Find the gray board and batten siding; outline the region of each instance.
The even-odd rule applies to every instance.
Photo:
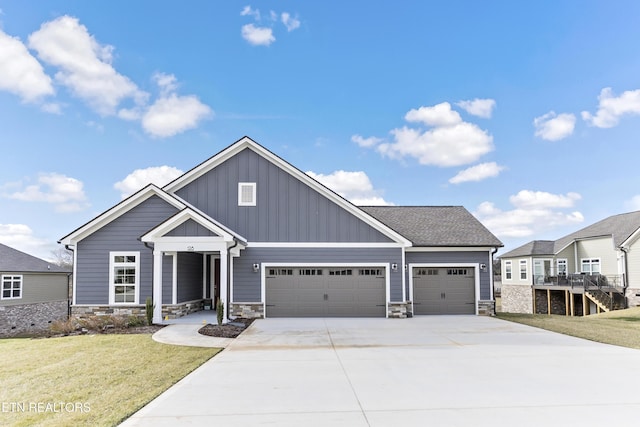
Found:
[[[109,300],[109,287],[108,283],[110,262],[109,255],[111,251],[140,251],[140,303],[144,303],[145,298],[152,295],[153,258],[152,250],[144,245],[138,238],[176,213],[177,209],[157,196],[152,196],[80,241],[77,246],[76,283],[76,304],[107,304]],[[163,269],[165,279],[171,273]]]
[[[251,242],[393,242],[390,238],[344,209],[289,173],[250,149],[246,148],[198,178],[176,191],[177,195],[225,226],[241,235]],[[238,206],[238,182],[256,182],[256,206]]]

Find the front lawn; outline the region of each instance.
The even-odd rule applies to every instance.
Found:
[[[0,425],[25,426],[37,425],[50,426],[89,425],[94,426],[117,425],[182,378],[216,354],[221,349],[174,346],[156,343],[149,334],[115,335],[88,335],[42,339],[0,339],[0,352],[3,362],[0,366]]]
[[[557,315],[497,313],[497,316],[502,319],[516,322],[598,342],[633,348],[640,349],[640,306],[628,309],[615,311],[582,317],[574,317]]]

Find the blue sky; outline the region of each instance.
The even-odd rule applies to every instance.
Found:
[[[455,1],[343,2],[338,6],[325,2],[105,1],[0,1],[0,204],[0,241],[37,256],[48,257],[57,240],[151,180],[159,185],[200,163],[246,134],[357,204],[464,205],[506,244],[503,252],[533,239],[556,239],[610,215],[640,209],[639,137],[640,133],[640,3],[635,1],[540,1],[533,3],[502,1]]]

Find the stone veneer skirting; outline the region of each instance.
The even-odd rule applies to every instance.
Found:
[[[387,314],[388,318],[405,318],[412,317],[412,307],[410,302],[389,302],[388,305],[388,310]]]
[[[233,318],[245,318],[249,319],[264,318],[264,305],[261,303],[231,303],[230,305],[229,316]]]
[[[513,285],[502,283],[501,290],[501,297],[502,311],[508,313],[518,313],[533,314],[533,295],[531,285]]]
[[[8,337],[41,333],[47,330],[52,322],[60,320],[66,320],[68,316],[68,300],[27,304],[7,306],[0,306],[0,337]]]
[[[86,306],[71,306],[71,312],[72,316],[80,318],[91,316],[129,316],[146,317],[146,312],[145,305],[114,306],[104,305],[96,305]],[[204,300],[195,300],[178,304],[164,304],[162,307],[162,313],[163,319],[167,318],[172,319],[178,318],[204,309]]]
[[[482,300],[478,301],[478,315],[490,316],[494,316],[496,312],[495,311],[495,300]]]
[[[633,307],[640,306],[640,289],[636,288],[627,288],[626,293],[628,307]]]

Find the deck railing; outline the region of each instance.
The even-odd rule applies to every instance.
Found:
[[[583,274],[570,274],[568,275],[551,276],[547,275],[533,275],[533,285],[560,286],[570,286],[572,289],[577,288],[586,290],[597,289],[607,292],[611,292],[624,293],[624,284],[621,275]]]

